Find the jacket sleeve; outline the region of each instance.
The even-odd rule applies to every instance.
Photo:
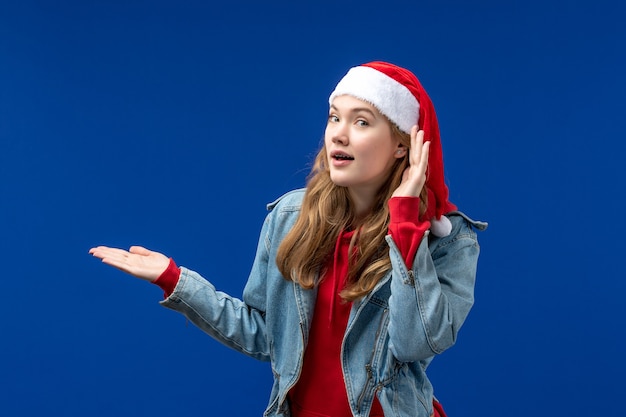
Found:
[[[389,301],[389,347],[396,359],[402,362],[410,362],[426,359],[442,352],[454,344],[459,330],[467,316],[474,300],[474,288],[479,248],[477,238],[468,221],[464,217],[453,215],[451,219],[453,226],[451,234],[447,237],[434,239],[429,246],[428,233],[423,237],[411,269],[407,268],[393,239],[388,236],[392,266],[391,293]]]
[[[218,341],[229,347],[254,358],[267,361],[270,359],[267,338],[265,317],[264,292],[265,278],[264,273],[267,269],[268,253],[264,238],[269,227],[271,212],[264,223],[258,245],[254,263],[244,293],[250,296],[244,296],[244,301],[217,290],[213,285],[197,273],[186,268],[182,267],[179,281],[172,294],[160,303],[164,306],[183,314],[200,329]],[[254,292],[247,288],[254,284]]]

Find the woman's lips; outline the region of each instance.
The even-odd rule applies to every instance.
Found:
[[[338,167],[347,165],[351,163],[354,159],[352,156],[342,151],[340,151],[334,150],[336,151],[331,151],[330,156],[331,162],[332,160],[332,165]]]

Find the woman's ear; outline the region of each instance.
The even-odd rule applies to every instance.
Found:
[[[397,158],[401,158],[405,156],[406,154],[407,149],[403,146],[399,146],[397,150],[395,151],[394,156]]]

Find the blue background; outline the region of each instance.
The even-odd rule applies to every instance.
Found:
[[[219,289],[240,296],[250,267],[266,204],[289,189],[302,186],[323,133],[329,92],[349,67],[373,60],[387,60],[414,70],[437,106],[451,199],[471,216],[490,222],[490,228],[479,236],[482,248],[474,308],[455,346],[433,362],[430,375],[450,416],[559,416],[620,415],[624,386],[624,267],[623,166],[626,12],[622,2],[516,1],[255,2],[153,1],[25,1],[0,2],[0,253],[3,299],[0,303],[0,414],[8,416],[163,416],[168,415],[261,416],[270,391],[270,367],[228,350],[197,330],[182,317],[159,306],[161,290],[100,264],[86,253],[97,244],[126,247],[137,243],[160,251],[209,277]]]

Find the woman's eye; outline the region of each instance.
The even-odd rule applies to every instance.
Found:
[[[365,120],[357,120],[357,122],[356,122],[358,126],[364,127],[365,126],[369,126],[369,123]]]
[[[331,122],[337,122],[339,120],[337,116],[332,114],[328,116],[328,121]]]

